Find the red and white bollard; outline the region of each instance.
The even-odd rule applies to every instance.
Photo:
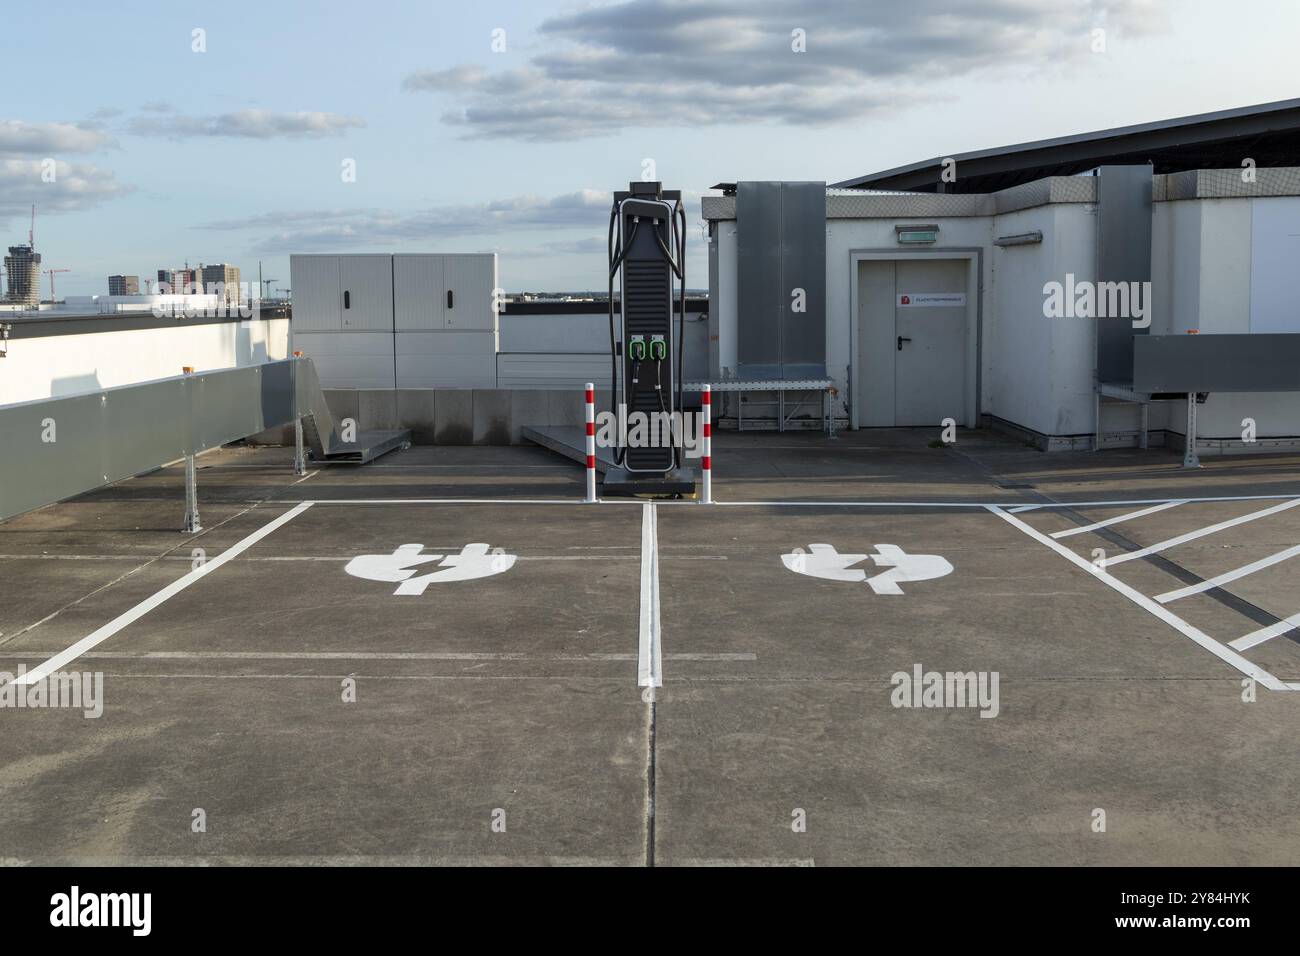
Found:
[[[586,460],[586,503],[593,503],[597,502],[596,491],[596,473],[595,426],[594,393],[594,383],[587,383],[585,387]]]
[[[711,385],[703,384],[701,397],[702,405],[702,492],[701,503],[712,504],[711,489]]]

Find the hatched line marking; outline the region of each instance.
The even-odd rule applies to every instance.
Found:
[[[1058,539],[1070,536],[1089,532],[1130,520],[1139,518],[1175,507],[1186,503],[1185,499],[1166,502],[1166,503],[1108,519],[1084,526],[1059,531],[1051,534],[1052,539]]]
[[[1229,643],[1229,646],[1237,650],[1246,650],[1272,639],[1300,626],[1300,614],[1296,614],[1276,623],[1250,633]]]
[[[1229,583],[1300,554],[1300,544],[1256,561],[1197,584],[1157,595],[1155,600],[1163,604],[1202,592]]]
[[[1199,529],[1167,540],[1148,547],[1111,558],[1102,562],[1105,567],[1144,557],[1236,526],[1281,512],[1300,505],[1300,499],[1294,499],[1278,505]]]
[[[1294,688],[1237,653],[1235,649],[1221,643],[1193,626],[1160,604],[1080,556],[1070,549],[1028,525],[1023,521],[995,506],[990,506],[988,510],[1034,539],[1045,545],[1145,610],[1172,627],[1234,668],[1271,690],[1288,690]]]

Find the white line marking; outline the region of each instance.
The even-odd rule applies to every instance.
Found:
[[[1187,533],[1140,550],[1126,553],[1102,562],[1105,567],[1143,557],[1223,530],[1286,510],[1300,505],[1300,498],[1281,504]]]
[[[1283,551],[1194,585],[1157,595],[1154,599],[1163,604],[1205,591],[1239,579],[1300,554],[1300,544]]]
[[[988,510],[1048,547],[1186,636],[1228,664],[1272,690],[1290,690],[1287,684],[1240,655],[1229,647],[1217,641],[1151,599],[1080,556],[1070,549],[1033,528],[1018,518],[995,506],[990,506]]]
[[[643,506],[638,677],[638,686],[662,687],[662,656],[656,506],[646,501]]]
[[[1007,509],[1009,513],[1015,514],[1035,510],[1044,506],[1040,504],[1033,504],[1031,505],[1023,505]]]
[[[885,507],[941,508],[1004,509],[1018,507],[1019,503],[1004,501],[987,502],[981,501],[809,501],[752,500],[748,501],[726,501],[714,503],[728,507],[762,506],[767,507]],[[1254,496],[1189,497],[1174,499],[1164,498],[1154,499],[1115,500],[1044,503],[1035,506],[1042,509],[1073,509],[1089,507],[1118,507],[1167,503],[1173,501],[1188,503],[1206,503],[1242,501],[1293,500],[1300,504],[1300,495],[1260,495]],[[693,506],[694,502],[681,502],[671,501],[660,504]]]
[[[1086,526],[1072,528],[1050,534],[1052,538],[1056,539],[1089,532],[1119,523],[1138,518],[1172,508],[1185,503],[1185,500],[1176,500],[1094,523]]]
[[[624,662],[638,659],[638,655],[627,653],[595,653],[577,654],[508,652],[305,652],[251,651],[90,651],[81,655],[82,659],[127,660],[143,661],[160,660],[289,660],[293,661],[342,660],[486,661],[501,662]],[[752,652],[690,652],[663,655],[666,660],[698,662],[755,662],[758,656]],[[51,656],[55,651],[22,651],[11,656],[0,653],[0,659],[16,659]]]
[[[766,507],[891,507],[987,509],[1021,507],[1019,503],[1003,501],[992,502],[978,501],[806,501],[755,500],[751,501],[714,501],[715,504],[733,507],[759,506]],[[363,499],[319,499],[302,502],[323,505],[415,504],[473,504],[496,505],[506,504],[582,506],[587,503],[580,499],[440,498],[367,498]],[[1273,495],[1200,497],[1065,502],[1036,504],[1039,509],[1073,509],[1091,507],[1117,507],[1162,504],[1174,501],[1189,503],[1204,503],[1250,501],[1300,500],[1300,495]],[[637,499],[601,499],[599,504],[621,506],[645,504]],[[696,507],[697,501],[658,501],[657,506]],[[289,503],[282,498],[277,503]]]
[[[1260,629],[1230,642],[1229,646],[1237,650],[1246,650],[1280,635],[1300,626],[1300,614],[1296,614],[1277,623]]]
[[[183,590],[229,561],[309,508],[312,503],[304,502],[260,528],[214,558],[208,561],[66,649],[14,680],[14,684],[31,684],[42,679],[118,632]]]

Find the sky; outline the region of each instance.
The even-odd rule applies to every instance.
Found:
[[[933,157],[1300,96],[1295,50],[1300,14],[1297,0],[917,0],[743,0],[633,0],[595,3],[398,0],[204,0],[56,0],[11,5],[0,41],[0,247],[26,241],[32,203],[43,269],[57,268],[58,296],[105,293],[110,273],[153,277],[159,268],[230,261],[254,281],[260,264],[273,289],[288,287],[291,252],[499,252],[501,284],[508,290],[563,291],[604,287],[605,232],[612,190],[653,177],[689,197],[688,285],[707,287],[698,200],[716,182],[757,179],[839,180]]]

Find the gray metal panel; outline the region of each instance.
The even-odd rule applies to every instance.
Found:
[[[393,292],[393,269],[392,256],[384,254],[351,254],[338,257],[342,331],[382,331],[391,333],[394,329]]]
[[[826,363],[826,194],[824,182],[784,183],[782,210],[782,280],[785,286],[782,331],[781,372],[785,378],[824,376]],[[791,292],[796,287],[805,291],[804,312],[793,312]]]
[[[339,257],[334,255],[291,255],[290,262],[294,330],[303,332],[338,331],[342,330]]]
[[[446,328],[445,310],[444,257],[436,254],[398,254],[393,256],[393,273],[395,330],[400,331],[440,331]]]
[[[1219,334],[1147,336],[1136,340],[1133,391],[1141,393],[1242,392],[1300,391],[1300,334]]]
[[[6,451],[0,459],[0,520],[158,467],[179,458],[294,421],[293,388],[296,361],[290,360],[251,367],[169,378],[74,396],[0,406],[0,439]],[[316,388],[320,406],[325,404]],[[300,360],[310,370],[310,361]]]
[[[304,418],[304,429],[318,460],[328,457],[350,457],[364,462],[409,440],[406,430],[360,432],[355,443],[344,445],[339,439],[310,359],[293,359],[259,365],[176,377],[107,389],[100,392],[0,406],[0,508],[0,520],[137,475],[193,454]]]
[[[447,330],[466,330],[493,331],[497,329],[497,316],[493,306],[495,289],[497,285],[497,261],[495,253],[480,254],[448,254],[443,256],[444,312]],[[452,307],[446,307],[446,294],[452,294]]]
[[[719,331],[719,229],[716,223],[710,222],[707,227],[709,232],[708,255],[708,281],[709,297],[707,331],[707,377],[712,378],[721,378]]]
[[[825,373],[825,246],[826,212],[825,184],[820,182],[742,182],[737,184],[738,270],[738,373],[743,377],[764,378],[805,377]],[[792,312],[793,289],[804,289],[805,313]]]
[[[1097,282],[1151,282],[1152,199],[1153,195],[1151,166],[1104,166],[1100,168],[1097,187]],[[1105,383],[1127,383],[1133,380],[1134,336],[1146,336],[1148,329],[1134,329],[1131,318],[1097,318],[1097,361],[1098,381]]]

